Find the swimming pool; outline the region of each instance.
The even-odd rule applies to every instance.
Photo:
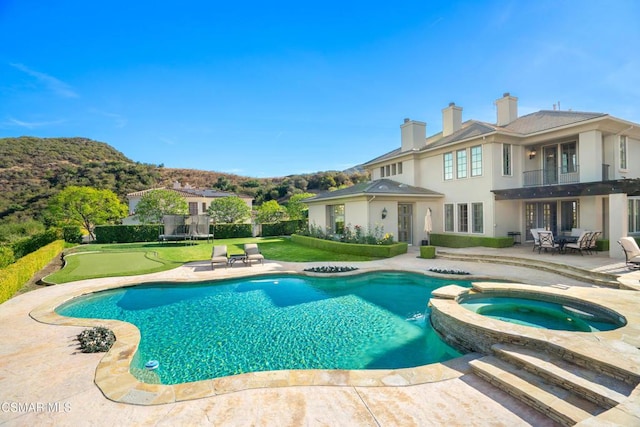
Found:
[[[411,273],[381,272],[336,278],[310,277],[291,275],[267,276],[193,284],[148,284],[99,292],[74,299],[57,308],[58,314],[70,317],[116,319],[130,322],[140,329],[141,341],[130,370],[140,381],[175,384],[250,372],[290,369],[376,369],[413,367],[447,360],[460,356],[459,352],[442,341],[427,321],[427,303],[433,290],[447,284],[471,285],[465,280],[444,280]],[[149,360],[158,360],[159,367],[150,372],[143,367]]]

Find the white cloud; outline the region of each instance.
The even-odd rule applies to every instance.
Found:
[[[114,120],[115,126],[117,128],[122,128],[126,126],[128,122],[128,120],[123,116],[119,114],[107,112],[95,109],[91,109],[90,112],[109,118]]]
[[[23,121],[13,118],[9,118],[5,123],[6,125],[17,126],[26,128],[31,129],[47,126],[60,124],[65,122],[65,120],[48,121],[38,122],[27,122]]]
[[[69,85],[54,77],[44,73],[37,71],[31,69],[22,64],[14,63],[10,63],[11,66],[33,77],[47,88],[60,96],[67,98],[76,98],[80,96],[77,93],[73,91]]]

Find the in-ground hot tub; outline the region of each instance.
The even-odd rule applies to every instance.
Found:
[[[627,323],[624,317],[606,308],[587,302],[538,293],[533,294],[496,291],[478,293],[470,292],[459,297],[458,302],[462,307],[479,314],[495,319],[525,326],[548,329],[582,332],[609,331],[622,327]]]

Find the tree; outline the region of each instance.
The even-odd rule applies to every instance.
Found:
[[[100,190],[90,187],[69,186],[53,197],[48,207],[49,213],[56,222],[61,225],[79,225],[87,231],[93,240],[94,237],[93,231],[95,226],[105,224],[117,222],[127,215],[127,206],[120,201],[115,193],[110,190]]]
[[[286,207],[289,219],[296,220],[304,219],[306,216],[306,211],[308,211],[308,207],[302,200],[315,196],[311,193],[299,193],[291,196]]]
[[[280,221],[286,217],[286,210],[281,206],[280,206],[276,200],[271,200],[263,203],[257,210],[257,221],[262,224],[267,223],[272,223]]]
[[[230,197],[225,197],[214,199],[208,209],[208,213],[215,223],[239,223],[250,217],[251,213],[251,209],[243,200],[236,196],[228,196]]]
[[[135,209],[135,214],[142,223],[160,223],[164,215],[188,215],[188,204],[184,198],[174,191],[162,189],[157,189],[145,193],[141,198]]]

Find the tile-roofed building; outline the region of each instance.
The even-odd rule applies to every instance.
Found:
[[[183,185],[179,182],[174,182],[172,187],[160,187],[138,191],[127,194],[127,198],[129,203],[129,217],[122,222],[132,224],[137,223],[135,216],[135,211],[136,207],[143,195],[152,191],[160,189],[172,191],[178,194],[185,199],[189,207],[189,215],[205,215],[212,201],[218,198],[233,196],[237,196],[243,200],[252,209],[252,197],[244,195],[238,195],[234,193],[220,191],[213,189],[205,189],[195,188],[188,184]]]

